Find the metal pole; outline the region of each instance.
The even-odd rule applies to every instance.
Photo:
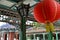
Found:
[[[21,28],[20,36],[20,40],[26,40],[26,23],[25,25],[26,20],[25,17],[22,17],[21,21],[21,25],[20,30]]]
[[[50,31],[48,34],[48,40],[52,40],[53,39],[53,35],[51,34],[54,34]]]
[[[21,24],[19,29],[20,29],[19,33],[21,34],[19,34],[20,40],[26,40],[26,20],[28,19],[26,19],[28,15],[29,9],[29,4],[27,5],[23,4],[23,3],[22,1],[21,6],[20,4],[17,8],[17,10],[21,18]]]

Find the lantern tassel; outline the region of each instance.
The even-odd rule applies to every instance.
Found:
[[[51,31],[52,32],[56,31],[53,29],[55,29],[53,23],[49,22],[47,22],[46,25],[46,31],[49,32]]]

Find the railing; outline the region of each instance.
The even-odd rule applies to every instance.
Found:
[[[46,34],[47,33],[44,33],[40,34],[33,34],[29,35],[27,35],[27,40],[42,40],[48,40],[48,33]],[[59,35],[58,37],[58,33],[60,36],[60,32],[55,32],[55,35],[53,36],[53,40],[60,40]],[[31,35],[33,36],[33,39],[31,37]],[[37,35],[39,36],[36,36]],[[46,35],[47,35],[47,36],[46,37]],[[56,38],[55,39],[55,37],[56,37]]]

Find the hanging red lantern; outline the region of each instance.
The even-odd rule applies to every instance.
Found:
[[[54,31],[54,27],[52,22],[53,22],[60,18],[60,4],[58,3],[54,0],[44,0],[41,2],[37,3],[37,4],[34,8],[34,18],[39,22],[45,23],[46,25],[46,31],[49,32],[53,32]]]
[[[59,5],[56,1],[52,0],[44,0],[44,1],[37,3],[37,4],[34,8],[34,15],[35,19],[39,22],[41,22],[45,23],[45,21],[49,21],[52,22],[56,19],[59,19],[54,17],[60,17],[56,15],[59,15],[60,11],[59,13],[60,8],[59,10]]]

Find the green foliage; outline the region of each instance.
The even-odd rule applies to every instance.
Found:
[[[41,24],[37,22],[33,22],[33,26],[36,27],[40,27],[41,25]]]

